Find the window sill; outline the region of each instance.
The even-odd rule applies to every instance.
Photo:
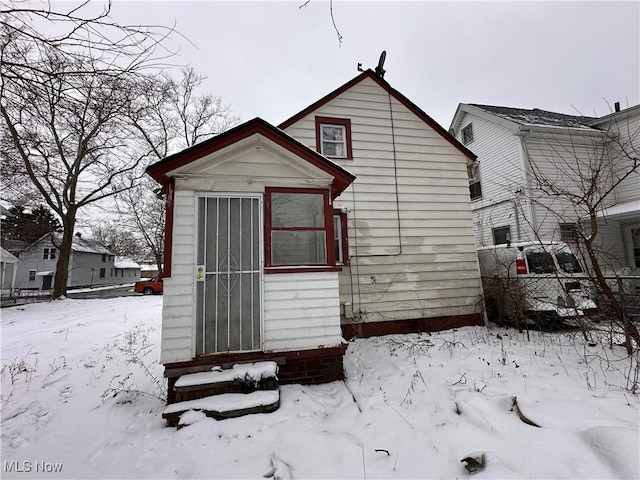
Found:
[[[265,267],[265,274],[292,273],[298,273],[321,272],[338,272],[342,271],[342,266],[332,266],[326,265],[312,266],[306,265],[308,266],[291,266]]]

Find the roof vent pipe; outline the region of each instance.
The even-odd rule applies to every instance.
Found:
[[[80,239],[81,238],[81,234],[80,232],[76,232],[75,235],[76,237]]]
[[[620,112],[620,102],[615,102],[614,107],[615,113]]]

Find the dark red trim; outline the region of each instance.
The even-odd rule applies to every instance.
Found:
[[[260,118],[256,118],[221,134],[168,157],[147,167],[146,172],[163,185],[169,181],[168,173],[212,153],[218,151],[254,135],[259,135],[273,142],[331,175],[334,179],[331,193],[334,199],[341,193],[355,180],[355,176],[335,163]]]
[[[163,271],[162,276],[163,278],[170,277],[172,272],[172,240],[174,220],[175,183],[175,181],[172,177],[165,186],[164,190],[165,194],[166,209],[164,246],[163,259]]]
[[[320,267],[331,267],[335,268],[335,252],[333,248],[333,209],[330,199],[329,190],[313,188],[298,188],[268,187],[265,190],[264,205],[264,213],[265,217],[264,226],[265,273],[285,273],[284,269],[291,270],[286,273],[292,273],[306,271],[324,271],[317,268]],[[272,247],[271,243],[272,221],[271,211],[272,207],[272,193],[281,193],[322,194],[323,198],[324,214],[324,227],[311,227],[307,228],[301,227],[277,228],[276,231],[323,231],[325,234],[325,254],[326,264],[300,265],[291,266],[289,265],[272,265]],[[278,268],[277,272],[275,270],[268,272],[269,268]]]
[[[379,336],[391,334],[402,334],[443,330],[468,326],[479,326],[483,325],[483,319],[482,314],[472,314],[459,316],[427,318],[378,322],[341,324],[344,339],[350,339],[357,337],[364,337]]]
[[[316,148],[317,152],[322,153],[322,141],[320,127],[321,124],[330,125],[335,125],[344,126],[346,135],[345,142],[347,151],[346,152],[346,157],[334,157],[326,155],[329,158],[335,159],[352,160],[353,158],[352,146],[351,125],[350,119],[329,117],[319,117],[315,116],[316,142]]]
[[[266,267],[264,271],[266,275],[267,274],[296,273],[323,272],[342,272],[342,266],[321,266],[303,265],[305,266],[288,267],[290,266],[282,267]]]
[[[475,160],[477,156],[463,145],[444,128],[441,126],[421,109],[402,94],[393,88],[385,81],[377,76],[373,70],[368,69],[356,77],[288,119],[281,123],[278,128],[284,130],[295,123],[318,109],[366,78],[371,78],[397,100],[416,115],[424,122],[436,131],[446,140],[471,160]]]

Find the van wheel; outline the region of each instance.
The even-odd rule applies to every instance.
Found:
[[[150,287],[145,287],[143,291],[143,295],[152,295],[154,292],[152,288]]]

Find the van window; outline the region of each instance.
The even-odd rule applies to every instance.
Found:
[[[582,271],[579,263],[574,255],[570,253],[566,252],[556,252],[556,258],[560,267],[564,272],[571,273],[581,273]]]
[[[546,252],[530,252],[526,254],[529,270],[532,273],[540,274],[549,273],[553,273],[556,271],[552,256]]]

